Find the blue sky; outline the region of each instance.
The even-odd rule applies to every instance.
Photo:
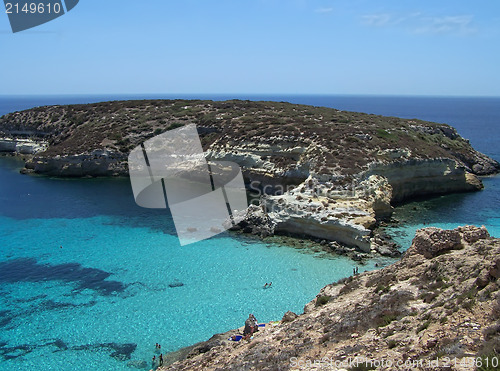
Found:
[[[403,0],[380,1],[366,0],[178,0],[82,0],[71,12],[49,23],[27,31],[12,34],[6,14],[0,12],[0,94],[172,94],[177,93],[232,94],[350,94],[500,96],[500,2],[488,0],[419,1]]]

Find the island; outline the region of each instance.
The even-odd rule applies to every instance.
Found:
[[[195,124],[208,160],[236,162],[241,168],[252,200],[235,229],[264,237],[282,233],[319,240],[337,254],[349,249],[367,254],[398,255],[400,251],[378,233],[377,227],[391,216],[395,205],[418,197],[482,190],[481,176],[499,173],[500,164],[476,150],[450,125],[279,102],[178,100],[106,101],[96,104],[40,107],[8,114],[0,118],[0,152],[22,157],[26,163],[22,173],[66,177],[128,176],[127,159],[131,150],[159,134],[190,124]],[[497,366],[500,349],[500,243],[483,228],[465,226],[452,230],[426,228],[418,231],[411,246],[397,262],[377,271],[356,274],[324,287],[313,301],[306,305],[302,314],[287,312],[280,321],[268,323],[250,338],[232,342],[233,335],[241,335],[243,328],[232,330],[166,356],[163,370],[319,369],[323,368],[356,370],[431,369],[451,367],[464,370],[488,364]]]
[[[397,247],[389,245],[376,230],[380,222],[390,218],[394,205],[417,197],[479,190],[483,187],[479,177],[500,172],[500,163],[475,150],[452,126],[413,119],[405,119],[281,102],[181,100],[138,100],[104,102],[95,104],[40,107],[8,114],[0,118],[0,151],[24,156],[26,163],[22,172],[69,177],[128,176],[127,159],[131,150],[145,141],[166,131],[190,124],[196,124],[208,160],[236,162],[241,167],[247,188],[255,196],[236,229],[262,236],[284,233],[316,239],[339,253],[349,248],[366,253],[374,252],[393,256],[398,254]]]

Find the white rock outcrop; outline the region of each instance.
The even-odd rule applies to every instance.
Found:
[[[48,147],[48,143],[46,141],[40,140],[23,139],[15,138],[0,138],[0,152],[5,152],[23,154],[34,154],[45,151]]]

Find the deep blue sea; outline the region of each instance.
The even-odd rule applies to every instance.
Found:
[[[157,341],[161,343],[163,353],[207,339],[213,334],[241,326],[249,313],[254,313],[260,322],[279,320],[288,309],[300,313],[322,286],[351,274],[354,262],[341,257],[335,258],[274,243],[266,243],[228,233],[187,246],[179,245],[168,211],[143,209],[136,207],[128,179],[103,179],[67,180],[19,175],[20,161],[10,158],[0,158],[0,370],[130,370],[127,362],[152,359]],[[176,98],[275,100],[332,107],[339,109],[436,121],[452,125],[479,150],[499,160],[500,98],[364,97],[348,96],[92,96],[0,97],[0,115],[36,106],[54,104],[86,103],[117,99]],[[493,235],[500,237],[500,177],[483,178],[486,189],[482,192],[438,197],[404,205],[396,210],[395,217],[402,222],[388,231],[407,248],[416,229],[430,224],[445,227],[467,224],[485,225]],[[272,289],[262,290],[262,284],[273,281]],[[359,270],[374,269],[374,260]]]

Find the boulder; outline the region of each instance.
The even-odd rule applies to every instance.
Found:
[[[474,243],[477,241],[481,239],[485,239],[490,237],[489,233],[485,227],[483,226],[480,228],[473,226],[465,226],[461,227],[458,227],[457,230],[462,234],[462,238],[468,243]]]
[[[291,311],[287,311],[284,315],[281,321],[284,323],[286,323],[294,321],[298,316],[298,315]]]
[[[461,235],[457,229],[453,230],[444,230],[432,227],[417,230],[415,237],[409,250],[410,253],[414,252],[423,255],[425,258],[430,259],[451,250],[455,250],[463,248]]]
[[[211,340],[204,342],[200,343],[191,350],[187,357],[190,358],[197,356],[197,355],[205,353],[209,351],[213,348],[221,345],[222,343],[221,341],[217,340]]]
[[[246,210],[237,212],[233,214],[234,219],[237,223],[236,226],[231,227],[229,224],[225,224],[225,227],[230,227],[231,230],[242,230],[246,233],[250,233],[264,237],[270,236],[274,235],[276,225],[265,211],[264,207],[251,204]]]
[[[480,289],[481,289],[487,286],[490,281],[490,276],[488,270],[485,269],[481,271],[475,282],[476,286]]]
[[[496,279],[500,278],[500,259],[497,259],[496,261],[491,267],[489,271],[489,275],[495,279]]]

